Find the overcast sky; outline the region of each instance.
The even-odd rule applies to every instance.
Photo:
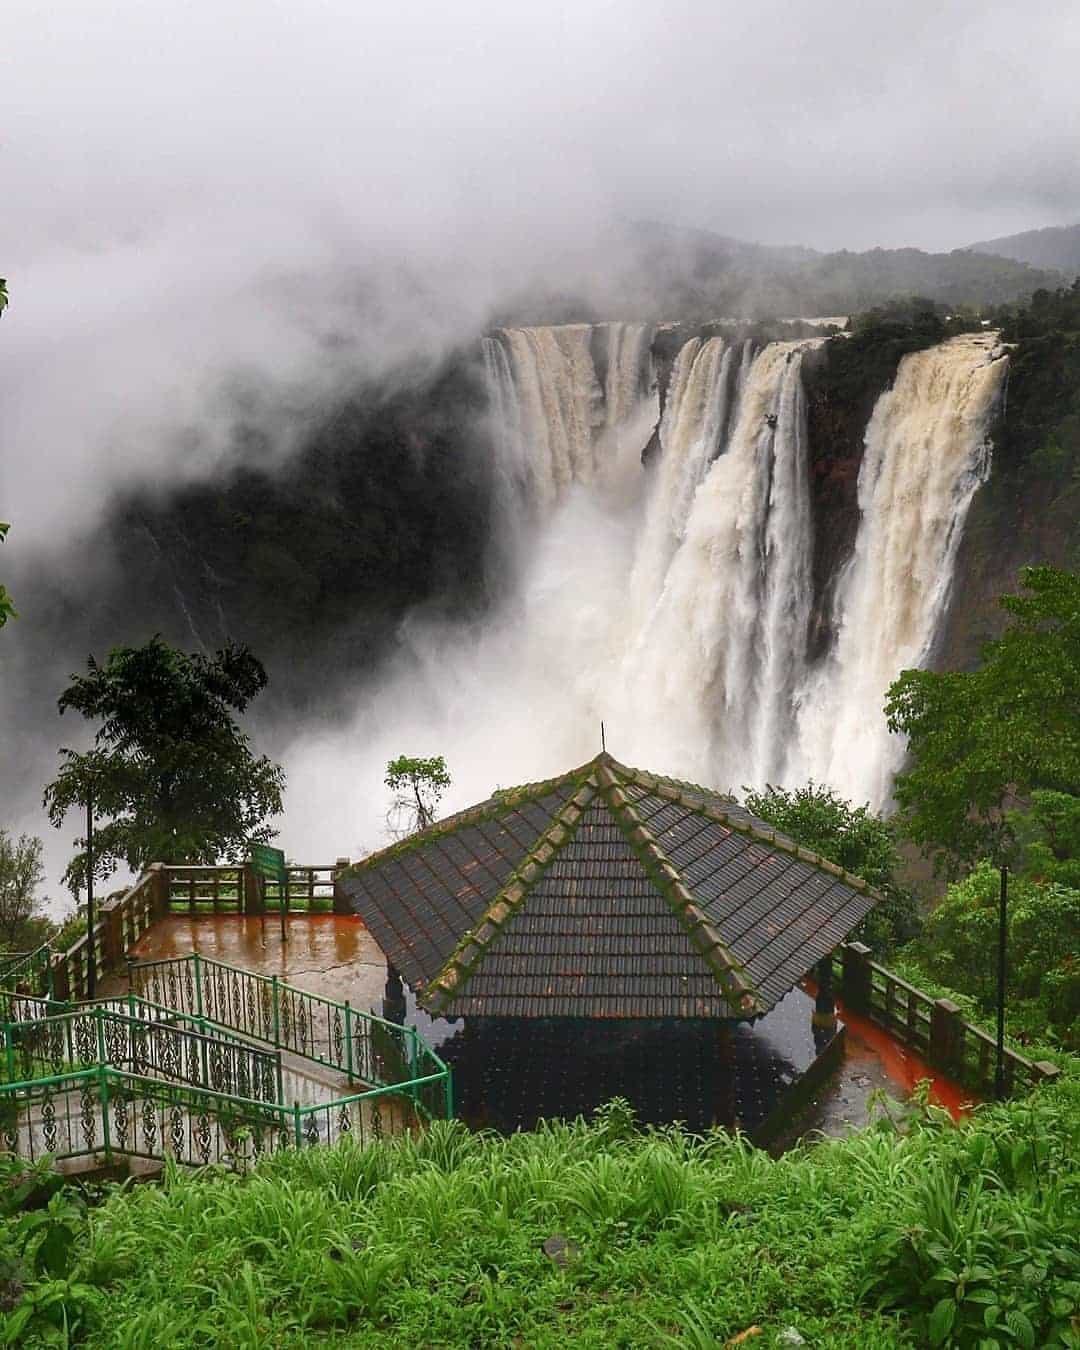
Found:
[[[230,422],[215,391],[225,371],[276,392],[264,412],[285,445],[308,400],[336,378],[322,339],[349,327],[341,313],[343,268],[368,267],[381,289],[341,361],[347,368],[439,343],[483,319],[500,295],[537,274],[557,281],[570,249],[585,253],[607,220],[646,217],[762,241],[829,248],[912,245],[943,250],[1013,230],[1080,220],[1080,102],[1073,63],[1080,46],[1080,6],[1061,0],[915,0],[901,5],[852,0],[557,0],[530,6],[499,0],[373,4],[349,0],[6,0],[0,56],[0,274],[8,277],[13,301],[0,329],[0,509],[21,521],[24,547],[38,526],[74,510],[88,518],[117,476],[203,472],[227,446]]]
[[[1080,45],[1080,7],[1063,0],[910,0],[903,4],[870,1],[556,0],[529,6],[498,0],[385,4],[348,0],[6,0],[1,61],[3,196],[0,244],[9,275],[60,238],[94,248],[187,221],[194,236],[209,227],[216,211],[240,207],[266,221],[268,247],[299,247],[298,220],[340,247],[376,241],[438,253],[477,229],[513,243],[527,222],[584,224],[597,212],[650,215],[768,242],[799,242],[823,248],[911,245],[945,249],[1001,232],[1080,218],[1080,105],[1073,62]]]

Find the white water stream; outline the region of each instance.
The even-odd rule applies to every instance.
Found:
[[[496,512],[491,571],[503,588],[496,609],[474,625],[407,622],[403,655],[376,691],[366,690],[354,727],[356,751],[327,814],[326,765],[343,747],[309,740],[288,757],[293,785],[319,770],[321,815],[305,833],[350,841],[354,852],[381,844],[364,792],[377,794],[386,760],[399,753],[445,755],[455,781],[445,807],[462,807],[502,787],[561,772],[598,752],[603,719],[610,751],[625,761],[737,792],[747,784],[825,782],[856,802],[885,807],[901,747],[887,734],[882,709],[886,689],[901,669],[926,661],[948,600],[953,565],[967,509],[989,462],[987,433],[1007,364],[993,334],[963,337],[905,358],[870,420],[859,486],[860,521],[854,554],[836,583],[834,640],[822,661],[808,663],[812,543],[803,366],[819,339],[755,346],[718,337],[686,342],[671,368],[657,454],[640,463],[659,410],[651,355],[652,331],[640,324],[501,330],[484,342],[496,446]]]

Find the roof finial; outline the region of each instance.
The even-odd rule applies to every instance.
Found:
[[[602,753],[606,753],[606,746],[604,722],[601,719],[600,725],[601,735]]]

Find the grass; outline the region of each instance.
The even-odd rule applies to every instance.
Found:
[[[849,1138],[801,1148],[776,1160],[721,1132],[698,1140],[673,1131],[638,1133],[625,1107],[613,1102],[590,1123],[554,1124],[510,1137],[471,1133],[459,1123],[438,1123],[420,1137],[281,1153],[247,1175],[168,1172],[163,1186],[118,1189],[87,1215],[62,1284],[55,1276],[27,1282],[21,1304],[0,1323],[0,1345],[14,1318],[23,1322],[9,1342],[33,1346],[49,1327],[80,1345],[100,1347],[545,1347],[721,1347],[745,1331],[750,1348],[789,1345],[791,1327],[812,1347],[1079,1346],[1080,1222],[1080,1074],[1075,1070],[1028,1102],[981,1108],[962,1128],[926,1107],[901,1131],[886,1120]],[[552,1262],[542,1244],[555,1235],[571,1243],[566,1264]]]

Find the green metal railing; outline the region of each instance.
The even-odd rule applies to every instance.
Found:
[[[133,998],[115,1008],[103,1004],[85,1005],[34,1020],[24,1019],[3,1025],[3,1063],[7,1082],[23,1082],[57,1075],[71,1069],[83,1070],[104,1066],[146,1077],[163,1078],[244,1098],[281,1103],[283,1099],[281,1055],[204,1025],[193,1029],[190,1019],[144,1004]]]
[[[345,1074],[349,1081],[357,1080],[375,1086],[407,1086],[412,1081],[445,1075],[445,1102],[437,1114],[452,1115],[452,1092],[448,1067],[423,1041],[414,1027],[404,1026],[278,980],[194,954],[181,958],[132,964],[129,968],[129,987],[141,997],[186,1012]]]
[[[0,1087],[0,1145],[7,1151],[27,1159],[92,1157],[111,1161],[115,1156],[160,1159],[167,1156],[194,1166],[224,1163],[243,1169],[248,1162],[284,1148],[326,1145],[348,1136],[364,1143],[396,1131],[409,1122],[398,1087],[375,1088],[328,1104],[302,1106],[252,1100],[133,1074],[104,1065]]]
[[[0,1083],[0,1148],[26,1157],[171,1156],[197,1165],[215,1161],[239,1162],[278,1148],[329,1143],[346,1135],[366,1140],[407,1126],[414,1120],[453,1116],[452,1082],[449,1069],[414,1030],[269,978],[194,955],[183,959],[131,965],[128,995],[72,1005],[0,990],[5,1083]],[[293,1054],[365,1084],[362,1089],[327,1102],[287,1105],[282,1089],[282,1051]]]
[[[0,954],[0,985],[7,989],[13,989],[23,984],[29,984],[36,993],[51,996],[53,988],[52,979],[52,950],[50,942],[45,942],[32,952]]]

